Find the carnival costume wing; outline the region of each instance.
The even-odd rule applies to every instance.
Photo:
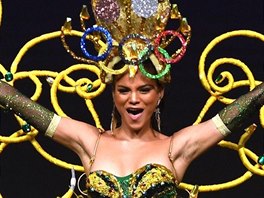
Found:
[[[51,102],[55,112],[61,116],[70,116],[65,113],[58,100],[58,93],[63,92],[75,95],[85,102],[87,108],[99,129],[103,128],[93,102],[95,98],[105,91],[106,84],[112,82],[112,75],[117,75],[129,71],[131,78],[139,71],[149,78],[159,80],[163,83],[169,83],[172,70],[172,65],[181,60],[186,52],[191,36],[191,30],[186,18],[182,17],[176,4],[172,4],[168,1],[140,1],[136,0],[128,1],[97,0],[92,2],[94,16],[96,20],[96,24],[90,27],[86,27],[86,23],[91,17],[85,5],[80,12],[81,31],[72,29],[70,17],[68,18],[60,30],[42,35],[27,42],[20,50],[9,69],[0,64],[0,71],[4,80],[11,86],[23,79],[29,79],[35,84],[35,91],[31,97],[31,101],[37,101],[42,93],[42,84],[40,78],[45,78],[50,86]],[[206,57],[217,44],[233,37],[242,36],[246,38],[257,39],[262,43],[264,39],[264,34],[248,30],[238,30],[223,34],[212,41],[205,49],[201,56],[199,64],[199,76],[203,86],[209,92],[209,97],[194,124],[200,123],[211,107],[217,102],[229,104],[234,100],[226,97],[226,94],[239,87],[246,86],[251,90],[262,82],[255,79],[249,68],[239,60],[231,58],[222,58],[215,61],[209,68],[206,75],[205,63]],[[190,191],[190,195],[195,196],[200,192],[224,190],[241,184],[255,175],[264,176],[264,156],[259,156],[245,146],[256,128],[256,125],[250,125],[241,137],[238,143],[222,141],[218,145],[237,151],[247,171],[239,178],[219,184],[196,185],[182,182],[179,187]],[[60,38],[64,48],[79,63],[71,66],[62,71],[39,70],[23,71],[18,71],[18,65],[29,50],[39,44],[56,38]],[[38,134],[38,130],[31,126],[16,113],[15,117],[21,129],[7,136],[0,135],[0,155],[8,145],[29,141],[37,151],[47,160],[59,167],[83,172],[83,166],[72,164],[56,158],[44,150],[35,138]],[[230,72],[223,71],[217,79],[213,79],[215,69],[223,64],[227,64],[237,66],[245,72],[247,79],[236,81]],[[67,37],[80,37],[80,49],[84,55],[80,57],[67,43]],[[98,77],[94,80],[87,78],[74,79],[69,74],[84,69]],[[144,68],[144,63],[147,59],[151,60],[156,69],[156,74],[149,73]],[[75,186],[74,172],[69,192],[63,197],[71,197]],[[166,29],[169,21],[178,22],[179,26],[174,29]],[[170,54],[168,47],[173,42],[181,44]],[[263,107],[260,111],[260,119],[262,127],[264,126]],[[118,69],[114,67],[120,61],[124,62],[124,66]],[[224,86],[218,86],[224,79],[229,82]],[[95,55],[89,51],[92,47],[98,53]],[[2,18],[2,6],[0,6],[0,23]],[[1,106],[7,111],[9,106]]]

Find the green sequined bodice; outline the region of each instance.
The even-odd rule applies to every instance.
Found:
[[[124,177],[118,177],[112,174],[105,171],[96,171],[91,173],[87,178],[87,187],[88,197],[97,198],[104,197],[119,198],[123,198],[150,197],[175,198],[177,194],[175,180],[174,176],[171,171],[162,165],[156,164],[149,164],[139,169],[134,173]]]

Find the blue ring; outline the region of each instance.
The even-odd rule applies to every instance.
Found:
[[[88,58],[95,61],[101,61],[105,59],[106,59],[110,52],[112,48],[112,39],[111,35],[108,30],[100,26],[94,26],[90,28],[89,29],[88,27],[81,38],[80,46],[82,51],[85,55]],[[99,56],[95,56],[90,54],[86,49],[86,43],[85,43],[87,35],[96,31],[102,33],[104,35],[108,46],[106,51],[102,54]]]
[[[153,48],[149,39],[142,35],[138,34],[129,34],[129,35],[123,38],[119,44],[118,49],[119,56],[120,56],[123,61],[127,64],[137,65],[142,63],[143,62],[148,59],[153,49]],[[129,60],[125,58],[123,51],[123,47],[126,41],[130,39],[137,38],[138,38],[144,41],[147,45],[147,49],[145,54],[140,57],[138,57],[138,60]],[[145,51],[144,49],[143,51]]]

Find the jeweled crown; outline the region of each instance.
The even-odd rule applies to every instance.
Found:
[[[62,28],[62,37],[63,45],[72,56],[77,59],[88,63],[97,65],[101,70],[101,80],[106,83],[112,82],[112,75],[120,74],[128,70],[132,78],[139,69],[143,74],[149,78],[156,79],[166,82],[170,82],[170,77],[169,72],[171,68],[171,63],[176,63],[185,55],[186,48],[190,41],[191,35],[191,30],[186,18],[182,17],[176,4],[172,4],[167,0],[92,0],[92,8],[96,23],[94,26],[85,28],[84,21],[90,18],[87,7],[83,6],[80,16],[84,33],[81,38],[81,49],[86,58],[76,56],[69,48],[64,39],[65,32],[69,31],[70,21],[67,21]],[[181,47],[171,54],[166,49],[169,44],[173,42],[177,37],[181,43]],[[151,60],[156,69],[157,74],[151,74],[147,72],[144,67],[144,61],[148,59]],[[92,41],[99,54],[93,56],[88,50],[86,41],[88,39]],[[175,20],[179,21],[178,26],[175,30],[165,30],[169,20]],[[119,61],[124,61],[124,66],[120,69],[113,68]]]

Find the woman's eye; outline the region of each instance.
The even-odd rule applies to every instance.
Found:
[[[122,88],[123,89],[118,89],[118,92],[122,94],[128,93],[130,91],[128,89],[124,89]]]
[[[152,89],[150,88],[141,88],[140,91],[142,93],[147,93]]]

